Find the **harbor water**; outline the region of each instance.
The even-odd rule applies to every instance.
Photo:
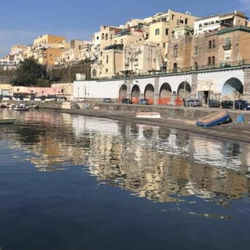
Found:
[[[0,245],[3,250],[72,250],[142,250],[209,249],[246,250],[250,248],[250,145],[236,142],[211,138],[175,130],[141,124],[44,111],[17,112],[5,111],[6,117],[17,117],[16,125],[0,125]]]

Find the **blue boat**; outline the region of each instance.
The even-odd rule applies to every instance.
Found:
[[[210,127],[215,126],[231,121],[231,117],[229,115],[227,111],[221,111],[216,113],[210,114],[202,118],[196,122],[196,124],[197,126],[209,128]]]

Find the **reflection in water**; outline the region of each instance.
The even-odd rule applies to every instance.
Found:
[[[227,206],[232,199],[239,199],[250,190],[248,170],[250,166],[249,157],[250,145],[204,139],[187,133],[150,126],[130,124],[103,119],[99,119],[65,114],[58,114],[47,112],[29,112],[19,116],[19,125],[10,127],[0,127],[1,132],[1,140],[7,141],[13,149],[26,150],[28,159],[41,171],[52,171],[61,170],[71,165],[86,166],[90,174],[96,176],[100,183],[118,186],[122,189],[128,190],[140,197],[160,202],[182,201],[185,197],[194,196],[213,200],[220,205]]]

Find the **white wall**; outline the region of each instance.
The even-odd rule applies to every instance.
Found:
[[[134,85],[138,85],[140,89],[140,93],[143,94],[145,93],[145,89],[148,84],[152,84],[154,87],[155,79],[153,78],[148,78],[144,79],[135,79],[133,82],[132,86],[131,87],[131,91]]]
[[[178,88],[181,83],[186,81],[187,82],[190,84],[191,87],[192,83],[191,81],[192,79],[191,75],[179,75],[175,76],[171,76],[165,77],[161,77],[159,81],[159,91],[161,87],[164,83],[168,83],[171,86],[172,92],[177,92]]]
[[[74,98],[118,98],[119,96],[119,92],[121,85],[125,82],[122,80],[118,80],[120,81],[78,81],[74,82],[73,97]]]
[[[106,98],[110,98],[114,99],[119,98],[119,91],[121,87],[124,83],[124,80],[115,80],[111,81],[75,81],[73,91],[73,98],[96,98],[101,99]],[[210,72],[198,73],[197,79],[198,83],[203,81],[208,82],[213,82],[217,93],[221,93],[224,83],[232,77],[237,78],[244,84],[244,71],[241,69],[237,70],[227,70],[214,72]],[[170,84],[172,91],[177,92],[179,86],[182,82],[186,81],[192,86],[192,78],[191,73],[187,75],[181,75],[161,77],[159,79],[159,92],[162,85],[166,83]],[[131,90],[136,83],[139,86],[141,94],[144,94],[146,86],[149,84],[155,85],[155,78],[151,77],[150,78],[136,79],[133,80],[133,84],[131,86]]]
[[[231,78],[238,78],[242,83],[244,86],[244,74],[243,70],[231,70],[229,71],[210,72],[208,73],[199,73],[198,76],[198,82],[201,81],[210,81],[214,83],[215,85],[215,91],[219,93],[222,93],[222,89],[225,82]]]

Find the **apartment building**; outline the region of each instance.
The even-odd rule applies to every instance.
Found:
[[[51,47],[56,46],[66,40],[65,37],[52,35],[46,34],[47,35],[42,35],[35,39],[33,43],[34,47],[46,46],[46,45]]]
[[[210,32],[216,30],[220,30],[231,27],[236,26],[248,26],[248,19],[243,12],[235,11],[234,12],[226,14],[210,16],[208,17],[201,18],[195,21],[194,26],[194,35],[196,36],[202,34],[206,32]]]
[[[173,35],[174,34],[174,30],[176,27],[189,26],[193,26],[196,19],[197,21],[198,17],[192,16],[190,12],[182,13],[171,10],[166,11],[168,12],[163,13],[159,13],[152,17],[152,19],[149,25],[149,34],[148,41],[153,42],[158,45],[161,49],[162,55],[166,57],[167,52],[169,51],[168,49],[168,45],[169,41]]]
[[[159,71],[162,70],[163,65],[163,61],[161,56],[161,52],[159,47],[155,45],[145,44],[139,44],[137,45],[126,45],[124,48],[124,63],[123,70],[128,72],[132,72],[135,74],[145,74],[151,72]]]
[[[174,29],[173,30],[173,36],[169,41],[169,43],[167,55],[167,67],[166,71],[169,72],[178,72],[184,69],[187,70],[191,68],[190,62],[191,60],[192,49],[193,35],[192,37],[193,32],[193,28],[189,26],[182,26]]]

